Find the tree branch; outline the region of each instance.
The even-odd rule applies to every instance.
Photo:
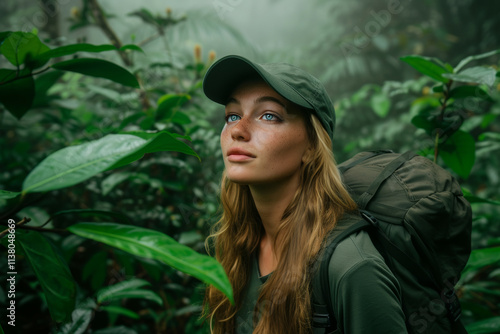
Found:
[[[123,45],[119,38],[110,26],[107,21],[102,9],[96,0],[88,0],[88,4],[97,25],[102,29],[105,34],[110,40],[113,45],[118,49],[118,53],[122,60],[126,66],[132,66],[133,63],[125,52],[121,50],[119,50]]]
[[[24,217],[22,220],[17,223],[16,224],[16,228],[21,227],[25,224],[31,221],[31,219],[29,218]],[[4,237],[8,232],[9,234],[10,228],[8,228],[1,232],[0,233],[0,238]]]

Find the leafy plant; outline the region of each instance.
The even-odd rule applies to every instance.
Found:
[[[12,66],[0,70],[0,113],[3,108],[15,118],[3,117],[4,125],[13,124],[20,130],[2,138],[2,145],[11,146],[12,150],[2,151],[2,161],[8,161],[6,173],[0,181],[0,215],[3,221],[15,218],[16,226],[1,232],[3,246],[8,246],[8,233],[15,233],[16,261],[18,293],[16,297],[18,322],[26,322],[27,327],[62,333],[82,333],[91,328],[120,332],[180,327],[198,331],[197,315],[200,309],[198,285],[190,276],[217,287],[232,300],[232,289],[224,271],[216,260],[199,252],[204,237],[198,232],[206,226],[205,218],[216,212],[215,193],[211,195],[214,179],[210,173],[203,174],[197,149],[205,156],[212,156],[217,138],[206,121],[193,122],[193,115],[206,112],[194,102],[202,73],[214,58],[213,53],[205,64],[199,57],[182,68],[161,72],[151,64],[132,73],[126,68],[104,59],[80,57],[81,53],[116,52],[127,66],[131,66],[130,51],[144,53],[143,49],[133,44],[96,45],[81,43],[51,48],[40,40],[36,33],[2,32],[0,36],[0,52]],[[192,83],[185,93],[168,84],[161,89],[153,88],[148,84],[173,78],[175,72]],[[213,199],[199,204],[188,192],[183,197],[176,195],[187,187],[188,179],[196,193],[196,182],[200,182],[201,191],[195,198]],[[154,23],[164,30],[186,19],[160,19],[159,15]],[[126,112],[104,124],[110,107],[118,111],[123,106]],[[49,314],[27,322],[28,309]],[[77,102],[89,100],[89,91],[95,100],[95,110]],[[144,319],[126,329],[121,319]],[[22,148],[21,138],[44,144]],[[164,77],[140,84],[151,73]],[[181,224],[196,226],[195,230],[182,232]],[[61,131],[45,132],[39,124]]]

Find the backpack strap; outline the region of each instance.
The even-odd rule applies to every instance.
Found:
[[[372,151],[368,154],[363,157],[356,160],[347,165],[338,166],[338,170],[342,173],[343,173],[347,170],[363,162],[364,161],[369,159],[375,156],[386,153],[395,153],[391,150],[375,150],[377,151]]]
[[[392,161],[388,164],[386,166],[373,182],[372,182],[367,190],[362,194],[358,197],[357,203],[360,209],[365,209],[373,197],[377,192],[383,182],[388,178],[402,165],[407,161],[418,155],[414,152],[408,151]]]
[[[330,333],[337,329],[337,322],[334,316],[333,306],[331,302],[331,294],[329,280],[329,263],[334,251],[340,242],[355,233],[372,225],[364,219],[360,219],[356,218],[352,219],[341,220],[326,239],[326,246],[316,264],[320,268],[316,268],[315,275],[312,280],[313,286],[313,302],[312,306],[313,310],[313,328],[325,328],[324,333]]]

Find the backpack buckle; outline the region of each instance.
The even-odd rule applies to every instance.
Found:
[[[444,295],[446,299],[445,303],[448,314],[449,319],[454,322],[458,321],[461,315],[461,308],[459,300],[456,294],[455,288],[450,290],[444,293]]]
[[[360,210],[360,213],[363,218],[368,221],[373,225],[377,225],[377,218],[367,211],[364,210]]]
[[[331,325],[330,317],[329,314],[327,314],[313,313],[312,321],[313,323],[313,327],[316,328],[329,328]]]

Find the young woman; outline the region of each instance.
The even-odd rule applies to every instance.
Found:
[[[223,213],[208,241],[225,270],[233,287],[235,302],[234,306],[218,289],[207,287],[205,317],[209,320],[212,333],[312,333],[312,307],[311,303],[313,268],[316,259],[320,256],[324,239],[340,220],[356,213],[356,205],[344,187],[335,163],[331,147],[335,123],[334,108],[323,86],[311,75],[289,64],[258,64],[239,56],[227,56],[216,62],[208,71],[204,80],[204,92],[210,99],[225,106],[225,125],[221,134],[221,145],[225,168],[221,184],[221,199]],[[401,304],[399,284],[372,243],[367,233],[362,231],[340,242],[329,264],[331,298],[338,326],[336,333],[407,333]]]

